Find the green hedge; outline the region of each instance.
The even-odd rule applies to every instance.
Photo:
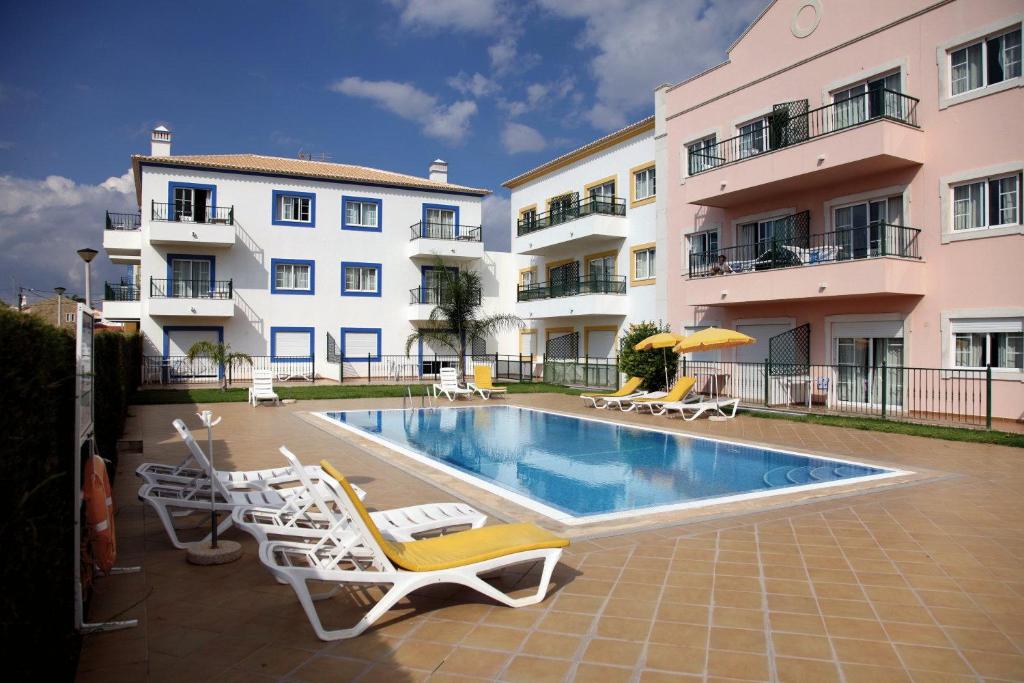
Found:
[[[101,456],[117,464],[117,442],[124,430],[128,405],[132,402],[141,373],[141,337],[137,334],[124,334],[117,332],[104,331],[96,335],[94,348],[95,390],[95,424],[97,449]],[[112,480],[115,468],[111,467]]]
[[[0,313],[0,425],[4,446],[0,466],[0,546],[4,550],[0,570],[0,610],[5,652],[21,653],[6,659],[11,680],[72,679],[77,653],[77,640],[72,629],[72,567],[73,523],[72,506],[73,476],[74,340],[70,335],[31,316],[3,309]],[[39,645],[45,644],[45,654],[39,655]]]

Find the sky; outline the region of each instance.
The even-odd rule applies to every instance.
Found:
[[[149,131],[161,123],[174,131],[174,154],[247,152],[292,157],[300,151],[328,155],[330,160],[425,176],[430,161],[439,157],[449,161],[449,181],[494,190],[484,203],[484,234],[489,248],[507,249],[510,237],[508,192],[500,183],[545,161],[653,113],[653,89],[662,82],[675,83],[724,60],[728,47],[758,14],[768,0],[360,0],[117,2],[79,2],[6,2],[0,30],[0,298],[14,304],[18,285],[49,293],[58,285],[78,294],[84,290],[84,268],[74,251],[86,245],[101,250],[93,268],[93,298],[102,297],[102,281],[118,279],[124,269],[109,262],[101,248],[104,211],[136,211],[129,155],[149,152]]]

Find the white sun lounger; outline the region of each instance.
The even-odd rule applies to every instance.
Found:
[[[316,483],[307,475],[307,470],[289,450],[282,445],[280,451],[309,493],[303,500],[293,500],[281,508],[253,507],[238,507],[231,513],[235,524],[255,537],[260,544],[269,542],[271,537],[317,540],[344,519],[338,511],[342,506],[345,493],[333,477],[325,477]],[[370,516],[387,539],[398,541],[412,541],[417,535],[449,530],[460,527],[479,528],[486,523],[487,517],[466,503],[448,503],[419,505],[374,512]]]
[[[724,417],[733,418],[738,410],[739,398],[691,402],[676,402],[663,404],[656,414],[661,415],[670,415],[672,411],[677,411],[687,421],[692,421],[709,411],[715,411]],[[726,415],[725,409],[731,407],[731,412]]]
[[[355,495],[347,481],[326,462],[321,462],[322,469],[337,478],[345,494],[339,510],[343,519],[315,544],[274,540],[260,546],[259,559],[277,578],[287,581],[295,592],[317,636],[326,642],[358,636],[409,593],[426,586],[449,583],[468,587],[508,606],[519,607],[538,603],[545,597],[553,571],[568,541],[530,524],[505,524],[464,531],[438,537],[402,543],[387,540]],[[329,598],[344,588],[359,589],[375,585],[387,587],[383,597],[352,627],[327,630],[317,612],[314,601]],[[537,592],[514,599],[481,579],[480,575],[512,566],[543,561]],[[309,581],[327,582],[337,587],[325,594],[315,595],[310,592]]]
[[[252,385],[249,389],[248,394],[248,399],[250,404],[255,407],[262,401],[272,401],[276,404],[280,404],[280,399],[274,390],[273,385],[273,371],[267,370],[253,370],[252,375]]]
[[[465,387],[460,387],[458,383],[458,370],[452,367],[440,368],[440,382],[432,384],[432,388],[435,398],[440,394],[444,394],[450,401],[454,401],[458,396],[473,396],[473,390]]]

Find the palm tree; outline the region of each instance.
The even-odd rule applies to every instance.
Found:
[[[458,357],[459,377],[466,377],[465,361],[469,347],[475,339],[483,339],[501,332],[524,327],[524,322],[514,314],[501,313],[485,315],[482,310],[482,287],[480,275],[476,271],[465,270],[459,271],[445,267],[439,259],[434,269],[440,274],[437,293],[429,301],[435,304],[429,316],[429,326],[418,329],[407,337],[405,351],[407,358],[414,343],[424,341],[451,349]]]
[[[247,363],[252,366],[252,358],[247,354],[240,352],[232,352],[229,344],[206,341],[197,341],[187,351],[187,357],[190,362],[199,357],[207,357],[221,369],[222,381],[221,389],[227,391],[228,379],[226,368],[237,362]]]

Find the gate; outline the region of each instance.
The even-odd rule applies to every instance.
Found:
[[[562,359],[574,359],[578,356],[579,342],[579,333],[574,332],[567,334],[550,338],[546,341],[545,358]]]

